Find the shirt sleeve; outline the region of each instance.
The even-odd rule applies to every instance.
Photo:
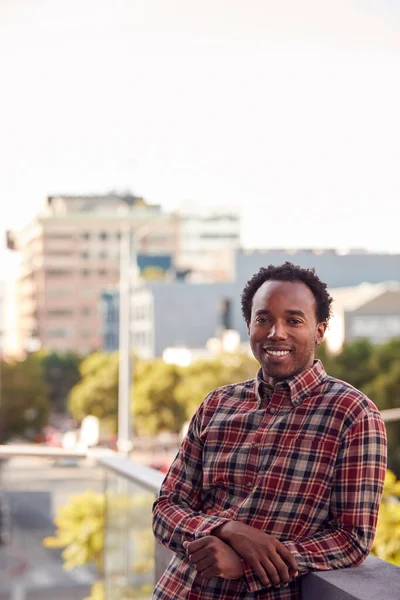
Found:
[[[216,516],[209,516],[201,512],[202,500],[202,454],[203,446],[200,434],[202,416],[204,404],[213,393],[213,391],[205,400],[190,422],[187,434],[174,461],[171,466],[163,482],[160,493],[153,506],[153,530],[157,541],[177,553],[186,554],[183,543],[211,534],[212,530],[230,520]]]
[[[386,431],[384,423],[379,413],[368,413],[355,423],[342,438],[337,459],[330,504],[330,518],[325,528],[308,537],[292,541],[283,541],[284,545],[291,551],[297,563],[300,576],[314,570],[331,570],[356,566],[362,563],[368,554],[373,542],[386,471]],[[244,583],[250,591],[255,592],[265,588],[252,568],[244,564]]]
[[[379,413],[370,412],[357,421],[345,434],[341,441],[336,465],[330,505],[330,519],[325,528],[307,538],[283,542],[296,558],[300,575],[315,570],[329,570],[357,566],[367,557],[373,543],[386,471],[386,432],[385,425]]]

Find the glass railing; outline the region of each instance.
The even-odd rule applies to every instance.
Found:
[[[168,550],[157,550],[151,527],[151,508],[163,478],[161,473],[107,450],[94,453],[69,453],[59,449],[32,445],[0,445],[0,595],[0,600],[82,600],[90,597],[94,600],[111,600],[150,599],[158,573],[156,569],[156,556],[160,558],[158,569],[164,568]],[[87,537],[86,548],[88,556],[82,554],[82,545],[70,541],[70,547],[53,548],[54,542],[42,542],[63,535],[63,525],[78,537]],[[59,535],[53,520],[58,515]],[[65,569],[66,559],[70,561],[70,570]],[[59,510],[68,506],[68,514]]]
[[[59,508],[67,503],[72,496],[79,496],[89,489],[102,494],[104,483],[103,469],[97,463],[80,454],[70,455],[48,449],[47,453],[36,447],[28,446],[11,446],[0,447],[0,483],[1,505],[0,520],[1,536],[0,557],[0,600],[32,600],[36,599],[81,600],[89,595],[92,583],[98,578],[96,571],[91,564],[65,571],[61,548],[47,548],[42,544],[45,538],[54,536],[55,530],[53,519]]]
[[[106,500],[105,509],[104,576],[105,597],[109,600],[151,599],[156,577],[155,552],[156,545],[151,526],[151,508],[164,477],[158,472],[142,465],[136,465],[129,460],[116,456],[100,457],[99,462],[106,469],[105,488]]]

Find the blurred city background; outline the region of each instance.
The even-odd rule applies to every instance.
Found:
[[[400,88],[400,4],[392,0],[313,1],[175,0],[0,0],[0,71],[3,90],[0,99],[0,395],[0,600],[119,600],[150,597],[156,569],[150,523],[151,504],[192,415],[206,394],[217,386],[253,377],[256,369],[239,303],[244,284],[260,267],[287,261],[316,270],[334,298],[333,317],[319,354],[328,372],[366,392],[385,416],[389,438],[388,478],[374,554],[400,566],[400,390],[400,238],[399,234]]]

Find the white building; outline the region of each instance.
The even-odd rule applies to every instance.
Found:
[[[235,251],[240,247],[241,231],[240,217],[237,210],[229,207],[202,208],[197,205],[186,204],[179,210],[179,236],[176,263],[180,269],[191,269],[193,274],[192,281],[232,281],[235,276]]]
[[[344,342],[351,342],[358,338],[366,338],[375,343],[382,343],[393,337],[400,337],[400,285],[395,282],[384,282],[375,284],[365,283],[351,287],[330,289],[329,291],[333,299],[333,313],[325,338],[328,348],[333,352],[339,352]]]

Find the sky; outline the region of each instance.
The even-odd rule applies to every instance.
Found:
[[[236,206],[243,218],[242,237],[244,247],[338,247],[400,252],[399,218],[400,182],[400,1],[392,0],[157,0],[0,0],[0,261],[0,280],[14,267],[9,252],[4,251],[4,230],[21,227],[41,208],[47,195],[130,190],[170,210],[188,201],[211,209],[217,205]]]

